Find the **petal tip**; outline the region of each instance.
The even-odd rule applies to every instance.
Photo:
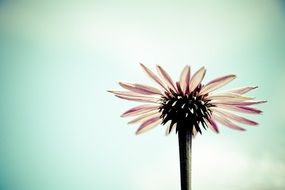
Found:
[[[143,133],[141,130],[137,130],[135,133],[135,135],[139,135]]]
[[[148,68],[144,65],[144,64],[140,62],[139,65],[140,63],[140,65],[144,70]]]
[[[124,85],[124,82],[118,82],[119,85],[122,86]]]

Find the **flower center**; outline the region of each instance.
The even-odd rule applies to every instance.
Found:
[[[209,103],[209,101],[204,99],[202,96],[197,96],[192,93],[184,96],[178,95],[174,95],[170,97],[163,97],[160,109],[162,119],[162,124],[166,124],[169,121],[171,121],[170,125],[172,129],[172,127],[176,122],[177,126],[177,130],[179,130],[183,127],[187,127],[192,131],[193,127],[195,127],[196,131],[201,133],[201,128],[200,130],[199,124],[201,123],[206,130],[206,126],[205,121],[210,118],[211,111],[209,108],[214,105]]]

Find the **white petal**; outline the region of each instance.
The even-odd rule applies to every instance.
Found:
[[[234,75],[228,75],[226,76],[220,77],[213,80],[208,83],[204,86],[202,88],[200,92],[200,95],[203,95],[213,91],[219,88],[220,88],[225,85],[237,77]]]
[[[163,80],[172,91],[177,92],[177,90],[170,76],[169,75],[161,66],[157,65],[157,71],[161,79],[162,78]]]
[[[142,64],[140,64],[143,69],[149,77],[162,87],[164,90],[168,91],[168,90],[161,80],[150,70],[145,66]]]
[[[190,67],[187,65],[186,65],[183,70],[180,76],[180,86],[183,93],[184,94],[185,94],[189,86],[190,78]]]
[[[198,85],[200,84],[203,79],[205,75],[206,71],[204,67],[203,67],[199,69],[193,76],[190,81],[189,88],[190,93],[194,90],[195,90]]]
[[[158,115],[158,117],[153,117],[143,122],[136,132],[137,136],[139,134],[141,134],[155,127],[161,123],[161,119]]]

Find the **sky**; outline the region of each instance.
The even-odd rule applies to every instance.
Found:
[[[20,0],[16,1],[2,0],[0,4],[0,177],[0,190],[92,190],[96,189],[137,190],[180,189],[178,143],[176,134],[165,137],[165,126],[160,126],[140,136],[134,134],[138,126],[129,126],[127,119],[119,117],[124,111],[137,104],[118,99],[106,91],[112,89],[119,89],[118,81],[148,84],[153,84],[143,72],[139,65],[140,61],[154,70],[156,64],[163,66],[176,81],[184,65],[190,65],[193,71],[205,65],[207,72],[204,81],[227,74],[236,74],[238,78],[222,89],[251,85],[259,86],[249,95],[269,102],[257,107],[264,111],[261,116],[251,115],[248,117],[255,120],[260,124],[256,127],[247,126],[247,132],[237,132],[222,126],[218,135],[208,130],[193,140],[192,185],[193,189],[206,190],[249,190],[253,189],[266,190],[285,190],[285,139],[284,97],[285,93],[285,2],[280,0],[216,1],[126,1],[92,1],[88,0],[56,1],[52,0],[43,2],[28,0]]]

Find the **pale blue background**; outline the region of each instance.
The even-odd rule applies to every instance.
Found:
[[[285,158],[284,145],[285,121],[284,116],[285,98],[285,10],[284,1],[270,0],[222,1],[47,1],[17,1],[1,0],[0,6],[0,190],[102,190],[110,189],[123,190],[172,190],[180,188],[177,135],[164,136],[165,127],[161,126],[141,136],[134,135],[137,126],[127,126],[127,120],[119,117],[122,112],[137,104],[115,98],[106,90],[118,88],[117,81],[125,81],[152,84],[142,71],[138,63],[143,62],[154,70],[156,64],[162,65],[177,80],[181,70],[187,63],[195,70],[202,66],[207,68],[206,81],[224,74],[237,74],[238,78],[226,88],[258,84],[259,88],[250,95],[268,100],[267,104],[258,106],[264,111],[263,116],[249,116],[261,124],[257,127],[248,127],[245,133],[236,132],[221,126],[221,134],[217,135],[208,130],[193,141],[193,189],[206,190],[253,190],[285,190]]]

